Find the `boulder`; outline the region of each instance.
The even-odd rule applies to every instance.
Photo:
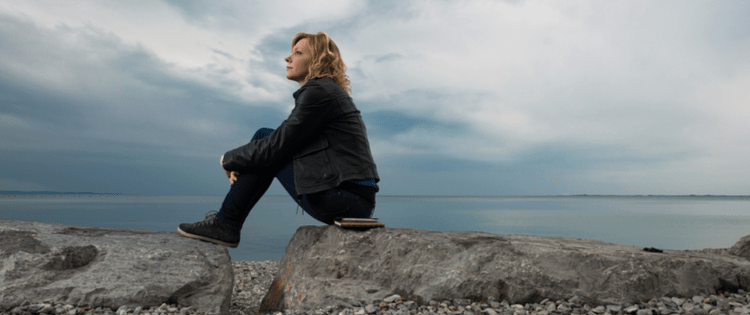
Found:
[[[176,233],[133,230],[81,227],[21,220],[0,220],[0,312],[11,309],[24,303],[58,302],[85,307],[108,307],[115,310],[124,305],[131,307],[144,307],[159,306],[163,303],[191,306],[198,311],[216,314],[228,314],[233,286],[233,271],[229,254],[225,247],[180,236]]]
[[[645,302],[654,297],[709,295],[721,290],[750,289],[750,261],[733,256],[689,251],[666,250],[614,244],[588,239],[493,234],[480,232],[432,231],[409,229],[380,228],[363,231],[344,230],[336,226],[304,226],[299,228],[288,245],[273,284],[262,301],[260,311],[305,310],[321,308],[326,305],[363,306],[395,294],[423,305],[433,300],[467,299],[478,302],[507,300],[511,305],[578,297],[581,302],[600,305]]]
[[[750,259],[750,235],[740,238],[729,250],[729,254],[745,258],[746,259]]]

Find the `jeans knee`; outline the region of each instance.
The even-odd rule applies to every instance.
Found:
[[[271,134],[274,130],[275,129],[263,127],[257,130],[252,139],[253,140],[263,138]]]

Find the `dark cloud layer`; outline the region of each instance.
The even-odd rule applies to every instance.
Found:
[[[11,115],[28,124],[28,129],[18,128],[0,145],[0,157],[4,162],[1,178],[34,183],[57,190],[66,191],[77,190],[147,194],[224,194],[225,181],[218,165],[219,157],[227,150],[246,143],[258,127],[276,127],[286,115],[279,106],[253,105],[232,97],[223,91],[177,75],[169,64],[140,47],[124,45],[116,37],[91,27],[75,28],[61,26],[54,30],[42,30],[28,22],[0,15],[0,41],[10,44],[0,50],[4,61],[0,67],[0,114]]]

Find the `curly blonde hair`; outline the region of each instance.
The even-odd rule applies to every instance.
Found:
[[[316,34],[312,34],[300,32],[295,35],[292,42],[292,50],[297,42],[303,38],[307,38],[309,47],[312,49],[312,61],[310,65],[306,81],[317,77],[330,77],[346,92],[351,96],[351,83],[348,76],[345,74],[346,68],[337,45],[330,38],[325,32],[321,31]]]

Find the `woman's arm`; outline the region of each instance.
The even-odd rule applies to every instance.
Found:
[[[252,141],[247,144],[227,152],[224,156],[222,166],[227,171],[245,172],[250,171],[263,171],[275,166],[279,167],[290,162],[294,154],[308,145],[334,116],[335,113],[330,94],[321,86],[312,80],[301,88],[296,99],[296,105],[287,119],[275,130],[269,136]]]

